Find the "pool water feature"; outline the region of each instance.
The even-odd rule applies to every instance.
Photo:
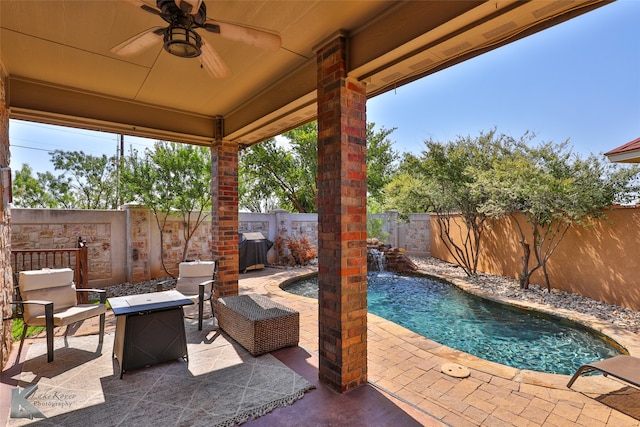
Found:
[[[516,368],[560,374],[573,374],[581,365],[621,354],[619,350],[602,339],[573,323],[549,316],[535,314],[476,297],[449,284],[425,277],[410,277],[389,273],[368,273],[368,311],[389,320],[436,342],[487,360]],[[318,291],[317,276],[285,286],[284,291],[317,299]]]

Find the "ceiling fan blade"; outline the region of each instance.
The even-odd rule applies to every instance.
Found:
[[[211,45],[208,44],[203,40],[201,48],[200,60],[203,67],[212,78],[222,78],[226,77],[231,73],[221,58]]]
[[[198,12],[202,3],[202,0],[175,0],[175,5],[179,8],[184,12],[194,15]]]
[[[208,20],[201,26],[212,33],[219,33],[221,37],[230,40],[242,42],[254,46],[274,50],[280,49],[282,43],[279,35],[268,31],[256,29],[237,24],[226,23],[221,21],[212,20]]]
[[[112,48],[110,52],[123,56],[133,55],[146,49],[156,43],[160,40],[159,36],[163,35],[164,29],[163,27],[153,27],[134,36]]]
[[[156,7],[150,5],[146,3],[141,0],[123,0],[130,4],[134,6],[142,9],[148,12],[158,15],[162,15],[162,11]]]

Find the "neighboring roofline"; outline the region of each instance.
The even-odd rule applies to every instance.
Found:
[[[613,162],[640,163],[640,137],[621,146],[611,150],[605,153],[609,160]]]
[[[640,150],[640,137],[623,145],[613,149],[606,153],[604,154],[607,155],[614,154],[618,154],[623,152],[630,151]]]
[[[611,153],[613,154],[606,153],[607,158],[612,162],[631,163],[640,163],[640,149],[636,150],[632,150],[621,153]]]

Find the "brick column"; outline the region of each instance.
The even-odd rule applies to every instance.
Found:
[[[366,116],[365,111],[366,99],[364,85],[347,77],[347,60],[346,37],[340,35],[317,50],[318,78],[318,235],[319,259],[318,265],[319,297],[319,379],[339,392],[346,392],[367,382],[367,281],[366,250]]]
[[[238,207],[238,144],[222,140],[213,145],[211,149],[212,173],[212,250],[214,258],[219,260],[218,281],[214,293],[214,299],[221,297],[238,295],[239,260],[238,239],[239,220]]]
[[[13,284],[10,260],[11,248],[11,233],[10,224],[11,212],[9,206],[3,202],[7,197],[4,187],[8,178],[4,173],[0,178],[0,310],[3,318],[10,316],[12,308],[11,304]],[[6,95],[4,67],[0,63],[0,168],[8,168],[10,161],[9,132],[9,118],[6,103]],[[0,327],[0,370],[4,370],[12,344],[12,321],[2,321]]]

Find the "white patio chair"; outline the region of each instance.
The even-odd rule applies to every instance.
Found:
[[[12,303],[23,307],[22,315],[24,324],[18,354],[16,360],[19,361],[28,326],[42,326],[46,327],[47,351],[48,362],[52,362],[54,358],[53,342],[54,336],[54,327],[67,326],[92,317],[100,316],[99,343],[103,343],[105,324],[106,302],[106,291],[101,289],[76,289],[74,282],[74,271],[69,268],[51,269],[21,271],[19,277],[19,289],[21,299]],[[77,304],[77,296],[78,292],[97,292],[100,296],[100,304]]]
[[[215,261],[194,261],[190,262],[181,262],[179,265],[179,276],[177,280],[175,289],[184,295],[198,305],[198,330],[202,330],[204,310],[204,301],[208,300],[211,308],[211,316],[214,317],[213,293],[214,289],[214,285],[217,277],[218,263]],[[157,284],[158,291],[162,290],[162,286],[166,281]]]

